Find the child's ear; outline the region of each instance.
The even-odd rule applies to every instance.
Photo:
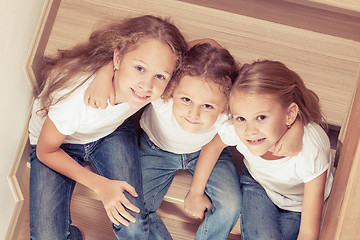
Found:
[[[288,108],[287,108],[286,125],[290,126],[294,123],[296,119],[298,114],[299,108],[297,104],[293,102],[293,104],[292,102]]]
[[[118,70],[120,66],[120,62],[121,58],[120,53],[118,49],[115,49],[113,56],[113,60],[114,70]]]

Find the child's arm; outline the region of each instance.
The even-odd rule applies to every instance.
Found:
[[[134,222],[135,219],[126,209],[136,212],[140,212],[138,208],[129,202],[123,192],[125,191],[129,192],[132,196],[137,197],[137,194],[132,186],[125,182],[112,180],[106,178],[86,169],[79,164],[64,151],[60,147],[66,136],[59,132],[53,122],[47,117],[42,128],[38,141],[36,152],[39,160],[52,169],[82,184],[96,192],[101,198],[107,214],[111,221],[117,225],[122,224],[126,226],[129,225],[128,221]]]
[[[96,75],[95,79],[91,82],[85,93],[84,98],[85,104],[92,106],[94,108],[100,108],[104,109],[108,106],[107,100],[109,99],[110,104],[114,106],[115,98],[115,93],[112,81],[114,73],[113,68],[113,63],[109,62],[108,64],[100,68]]]
[[[185,198],[184,205],[186,212],[197,218],[203,218],[205,210],[209,210],[211,207],[211,203],[209,199],[205,194],[205,190],[206,184],[214,166],[216,163],[222,151],[227,145],[224,144],[218,135],[216,135],[213,140],[206,145],[202,147],[199,157],[197,161],[190,189]]]
[[[94,108],[100,108],[104,109],[108,106],[107,100],[109,99],[110,104],[114,106],[115,98],[115,93],[112,81],[114,73],[113,68],[113,63],[109,62],[108,64],[100,68],[94,80],[90,84],[85,93],[84,98],[85,104],[89,105]],[[204,43],[208,43],[215,47],[222,48],[219,43],[212,39],[200,39],[196,40],[188,42],[188,49],[197,44]]]
[[[304,189],[304,196],[301,217],[301,221],[299,234],[297,239],[300,240],[313,240],[311,239],[317,240],[319,236],[320,232],[321,219],[322,215],[324,198],[324,192],[326,179],[327,175],[327,170],[325,172],[313,180],[305,184]]]
[[[275,156],[293,156],[300,152],[302,148],[302,140],[304,132],[304,127],[303,123],[299,120],[296,120],[283,136],[280,139],[276,144],[273,150],[272,154]]]

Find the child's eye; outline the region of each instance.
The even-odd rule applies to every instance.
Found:
[[[134,68],[138,71],[143,72],[145,69],[141,66],[137,66]]]
[[[156,75],[155,76],[155,77],[161,80],[166,80],[166,77],[164,75],[158,74]]]
[[[236,117],[235,120],[239,122],[241,122],[245,121],[245,118],[241,117]]]
[[[214,109],[214,107],[212,105],[208,104],[204,104],[203,107],[208,110]]]
[[[191,103],[191,99],[186,97],[184,97],[182,98],[183,102],[187,103]]]
[[[257,118],[257,120],[264,120],[266,117],[267,116],[261,115],[260,114]]]

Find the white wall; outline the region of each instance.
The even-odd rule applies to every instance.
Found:
[[[26,59],[29,49],[38,21],[45,0],[0,0],[0,93],[0,106],[1,110],[0,125],[0,210],[1,214],[0,223],[0,239],[5,239],[5,235],[15,206],[15,199],[11,191],[8,179],[9,172],[14,158],[18,143],[25,126],[32,98],[32,93],[25,74],[24,68]]]

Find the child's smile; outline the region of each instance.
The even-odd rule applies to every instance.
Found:
[[[258,145],[264,142],[265,140],[265,138],[262,138],[254,140],[249,140],[248,138],[247,142],[251,145]]]
[[[132,87],[131,89],[133,94],[135,98],[139,99],[144,101],[150,97],[150,95],[144,95],[139,92],[135,91]]]
[[[122,57],[117,49],[114,54],[114,66],[118,68],[114,76],[114,85],[116,93],[116,103],[126,102],[131,106],[135,108],[140,108],[144,106],[148,103],[160,97],[170,79],[174,69],[176,60],[170,47],[165,43],[156,39],[147,39],[134,49],[125,53]]]
[[[275,97],[268,95],[259,95],[242,92],[234,92],[230,98],[230,107],[236,132],[239,137],[254,155],[261,156],[268,152],[276,143],[287,130],[286,123],[287,111],[278,101]]]

